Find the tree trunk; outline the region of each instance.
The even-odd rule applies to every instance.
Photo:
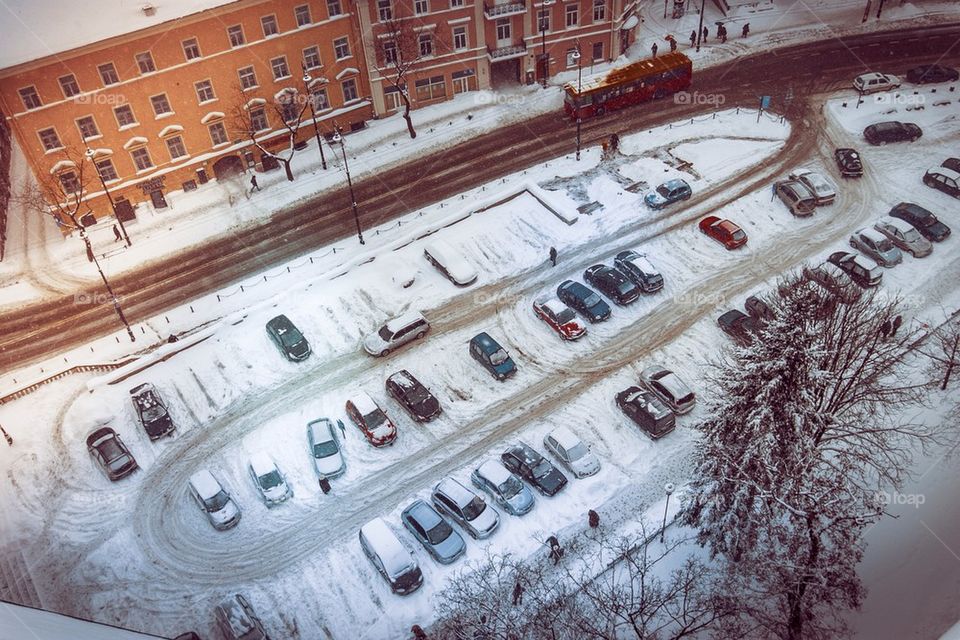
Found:
[[[280,160],[283,165],[286,175],[287,181],[294,181],[294,177],[292,172],[290,160],[284,160]]]
[[[412,123],[412,120],[410,116],[411,108],[410,100],[405,94],[401,94],[404,100],[405,107],[403,117],[406,122],[408,132],[411,138],[412,139],[416,138],[417,134]]]
[[[948,384],[954,367],[956,363],[957,351],[960,344],[960,331],[957,331],[954,338],[950,354],[947,360],[947,365],[942,383],[940,387],[941,391],[945,390]]]

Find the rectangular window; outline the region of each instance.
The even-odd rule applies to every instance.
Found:
[[[270,61],[272,71],[275,80],[279,80],[290,76],[289,70],[285,56],[280,56],[282,57],[275,58]]]
[[[64,194],[76,194],[82,191],[80,183],[75,172],[70,171],[59,174],[59,178]]]
[[[331,108],[325,87],[311,90],[311,94],[313,103],[313,107],[316,112],[327,110]]]
[[[215,100],[216,97],[210,80],[204,80],[194,83],[195,89],[199,103]]]
[[[414,5],[414,11],[415,15],[420,15],[425,14],[429,12],[429,4],[428,0],[415,0]]]
[[[467,38],[466,27],[455,27],[453,30],[453,41],[455,50],[463,50],[467,48]]]
[[[95,165],[101,178],[106,182],[120,179],[110,158],[95,161]]]
[[[181,42],[185,58],[188,61],[202,57],[197,38],[190,38]]]
[[[172,161],[182,157],[188,155],[182,139],[179,135],[166,139],[166,144]]]
[[[18,92],[24,105],[27,110],[38,108],[42,106],[42,103],[35,87],[34,86],[30,86],[19,89]]]
[[[604,59],[603,48],[603,42],[595,42],[592,47],[593,54],[592,58],[594,62],[602,61]]]
[[[241,25],[235,25],[227,28],[227,32],[231,48],[232,47],[238,47],[245,44],[245,38],[242,27]]]
[[[249,112],[251,130],[257,132],[269,129],[269,125],[264,108],[257,108],[259,109],[254,109]]]
[[[392,19],[392,4],[391,0],[378,0],[377,3],[379,20],[382,22],[387,21]]]
[[[339,60],[350,57],[350,51],[348,39],[345,37],[334,40],[334,48],[336,59]]]
[[[62,76],[58,79],[60,86],[65,98],[70,98],[80,93],[80,89],[75,77],[72,73],[67,75]]]
[[[541,32],[545,32],[550,31],[550,13],[549,9],[539,9],[538,12],[538,30]]]
[[[341,14],[342,14],[342,10],[340,0],[327,0],[328,14],[329,17],[332,18]]]
[[[226,130],[222,122],[218,122],[208,126],[209,133],[214,146],[222,144],[226,144],[229,140]]]
[[[120,80],[113,63],[100,64],[97,68],[101,79],[104,85],[107,86],[118,83]]]
[[[87,139],[96,137],[100,135],[93,116],[86,116],[75,120],[82,139]]]
[[[159,116],[168,113],[172,113],[172,109],[165,93],[150,97],[151,104],[156,116]]]
[[[474,69],[466,69],[452,73],[453,90],[455,94],[477,90],[477,83]]]
[[[397,52],[396,43],[391,40],[382,42],[383,56],[385,64],[392,64],[396,62],[397,58]]]
[[[313,46],[303,50],[303,65],[306,70],[322,67],[322,63],[318,46]]]
[[[123,127],[136,124],[137,123],[132,109],[130,105],[121,105],[114,108],[114,114],[119,127]]]
[[[240,82],[241,88],[245,90],[253,88],[258,86],[254,68],[250,66],[238,70],[238,74]]]
[[[594,0],[593,9],[593,22],[601,22],[605,20],[605,10],[606,0]]]
[[[397,110],[405,106],[402,97],[400,90],[393,86],[391,86],[384,89],[384,93],[387,109],[391,111]]]
[[[420,55],[425,57],[433,55],[433,38],[431,34],[419,34],[418,40]]]
[[[342,87],[345,103],[353,101],[358,99],[358,94],[355,81],[353,78],[342,81]]]
[[[450,0],[450,7],[453,8],[463,7],[464,5],[464,0]]]
[[[138,67],[141,74],[151,73],[156,71],[156,67],[151,53],[149,51],[136,54],[135,59]]]
[[[49,128],[38,131],[38,135],[45,151],[50,151],[62,148],[62,144],[56,131],[54,128]]]
[[[576,4],[571,4],[566,6],[565,12],[566,20],[566,28],[574,27],[578,26],[579,18],[579,6]]]
[[[296,22],[298,27],[302,27],[311,23],[311,19],[310,10],[308,5],[302,5],[295,8],[294,10]]]
[[[264,37],[267,37],[279,34],[279,31],[277,21],[275,15],[267,15],[260,18]]]
[[[146,148],[139,148],[131,151],[131,156],[138,171],[148,170],[154,166],[150,157],[149,153]]]
[[[511,23],[509,18],[501,18],[496,20],[496,25],[497,41],[503,41],[511,39]]]
[[[417,100],[424,101],[445,97],[445,82],[443,76],[436,76],[428,79],[420,80],[415,83]]]

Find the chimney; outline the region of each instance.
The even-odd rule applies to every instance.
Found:
[[[151,4],[147,4],[142,7],[142,10],[145,16],[150,17],[156,14],[156,8]]]

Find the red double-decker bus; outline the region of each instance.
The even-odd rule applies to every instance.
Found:
[[[686,89],[690,86],[692,77],[692,61],[680,51],[632,63],[626,66],[612,69],[581,78],[578,91],[578,82],[567,83],[564,87],[565,94],[564,111],[573,119],[577,119],[578,105],[581,119],[590,117],[638,103],[660,98]]]

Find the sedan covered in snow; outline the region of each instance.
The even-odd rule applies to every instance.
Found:
[[[883,267],[892,267],[902,262],[902,253],[887,236],[873,228],[869,227],[854,231],[849,240],[850,246],[868,256]]]
[[[445,241],[439,240],[432,240],[424,246],[424,257],[443,275],[457,286],[466,286],[475,282],[478,276],[477,271],[463,256],[461,252]]]
[[[774,191],[783,203],[785,204],[792,214],[798,217],[805,217],[813,214],[816,208],[817,202],[814,193],[802,182],[795,180],[787,180],[774,183]]]
[[[387,415],[367,393],[358,390],[346,403],[346,412],[355,425],[359,428],[371,445],[378,447],[393,444],[397,436],[397,431],[396,427]]]
[[[614,261],[614,266],[638,285],[643,293],[653,293],[663,288],[664,284],[663,276],[645,255],[632,250],[626,250],[617,254]]]
[[[723,219],[716,216],[708,216],[701,220],[698,225],[701,232],[722,244],[729,250],[735,249],[745,245],[747,242],[747,234],[737,225],[729,220]]]
[[[585,281],[619,305],[626,305],[632,303],[639,297],[640,289],[634,282],[616,268],[601,264],[591,266],[585,270],[583,276]]]
[[[527,444],[521,442],[508,448],[501,456],[501,460],[506,468],[531,484],[542,494],[548,496],[553,496],[565,487],[568,479],[551,463]]]
[[[145,431],[151,440],[155,440],[170,434],[174,431],[174,426],[168,410],[155,387],[149,383],[145,383],[132,388],[129,392],[138,418]]]
[[[586,328],[578,320],[573,310],[555,297],[540,297],[533,301],[533,312],[564,340],[575,340],[586,334]]]
[[[571,431],[565,427],[559,427],[546,435],[543,440],[545,448],[559,460],[561,464],[565,467],[577,478],[583,478],[596,474],[600,469],[600,462],[596,455],[591,452],[589,446]]]
[[[342,475],[346,469],[346,465],[337,433],[332,422],[326,418],[320,418],[307,423],[307,439],[308,449],[316,474],[320,477],[332,478]]]
[[[860,254],[842,251],[831,253],[827,261],[837,266],[847,274],[860,287],[867,288],[879,285],[883,275],[880,267],[875,261],[868,257]]]
[[[135,459],[118,434],[112,428],[104,426],[94,431],[87,437],[86,444],[89,452],[99,464],[112,482],[124,478],[139,468]]]
[[[611,308],[596,292],[579,282],[571,280],[566,280],[559,285],[556,292],[559,299],[582,315],[589,321],[595,323],[608,319],[611,314]]]
[[[500,462],[496,460],[487,460],[474,470],[471,474],[471,480],[474,485],[488,494],[505,510],[512,515],[517,516],[524,515],[534,508],[535,501],[534,496],[527,486],[523,484],[517,476],[512,473]]]
[[[861,177],[863,174],[863,167],[862,160],[859,153],[855,149],[849,148],[837,148],[834,153],[834,157],[839,169],[841,176],[845,178],[850,177]]]
[[[409,311],[383,324],[379,329],[364,338],[363,343],[364,349],[370,354],[376,356],[386,356],[394,349],[404,345],[414,340],[423,338],[430,329],[430,325],[421,313],[415,311]]]
[[[241,517],[241,512],[239,507],[219,481],[207,470],[200,470],[193,474],[188,481],[188,487],[190,495],[198,507],[207,517],[214,528],[218,530],[224,530],[237,525]]]
[[[245,597],[236,593],[234,596],[223,601],[214,608],[214,617],[222,637],[228,640],[269,640],[261,621],[256,615],[252,607]]]
[[[926,257],[932,253],[932,243],[921,235],[913,226],[906,221],[884,215],[874,226],[875,229],[890,239],[893,244],[902,250],[910,253],[916,258]]]
[[[903,220],[913,226],[922,235],[929,240],[936,242],[940,242],[946,239],[951,233],[950,228],[939,220],[935,215],[926,209],[916,204],[901,202],[894,206],[887,215],[891,217]]]
[[[422,383],[407,370],[402,370],[389,376],[385,383],[386,390],[409,414],[416,422],[426,422],[441,414],[441,409],[439,401]]]
[[[829,294],[836,297],[839,301],[849,304],[855,302],[861,296],[861,291],[846,272],[830,262],[825,262],[819,265],[811,267],[804,267],[802,271],[804,277],[820,287]]]
[[[266,330],[270,338],[285,357],[292,361],[300,361],[306,359],[312,353],[309,343],[297,327],[284,315],[278,315],[266,323]]]
[[[645,195],[644,200],[647,206],[653,209],[658,209],[678,201],[687,199],[691,196],[692,191],[688,183],[681,179],[672,179],[660,185],[653,191]]]
[[[438,511],[447,515],[463,528],[475,539],[483,539],[492,535],[499,525],[499,514],[478,495],[453,478],[445,478],[434,487],[431,498]]]
[[[927,170],[922,179],[924,184],[955,198],[960,198],[960,173],[951,169],[942,166],[932,168]]]
[[[801,170],[791,174],[790,178],[803,184],[814,196],[817,206],[832,204],[836,197],[836,190],[834,185],[825,177],[820,173],[807,170]]]
[[[661,366],[655,365],[642,370],[640,377],[642,383],[668,406],[674,413],[683,414],[692,410],[696,400],[694,392],[673,372]]]
[[[285,477],[271,457],[262,451],[251,456],[248,465],[248,469],[255,486],[267,506],[271,507],[282,503],[292,497],[293,492]]]
[[[752,317],[738,310],[734,309],[726,312],[719,317],[717,321],[722,330],[737,342],[743,345],[749,345],[753,340],[757,330],[756,322]]]

